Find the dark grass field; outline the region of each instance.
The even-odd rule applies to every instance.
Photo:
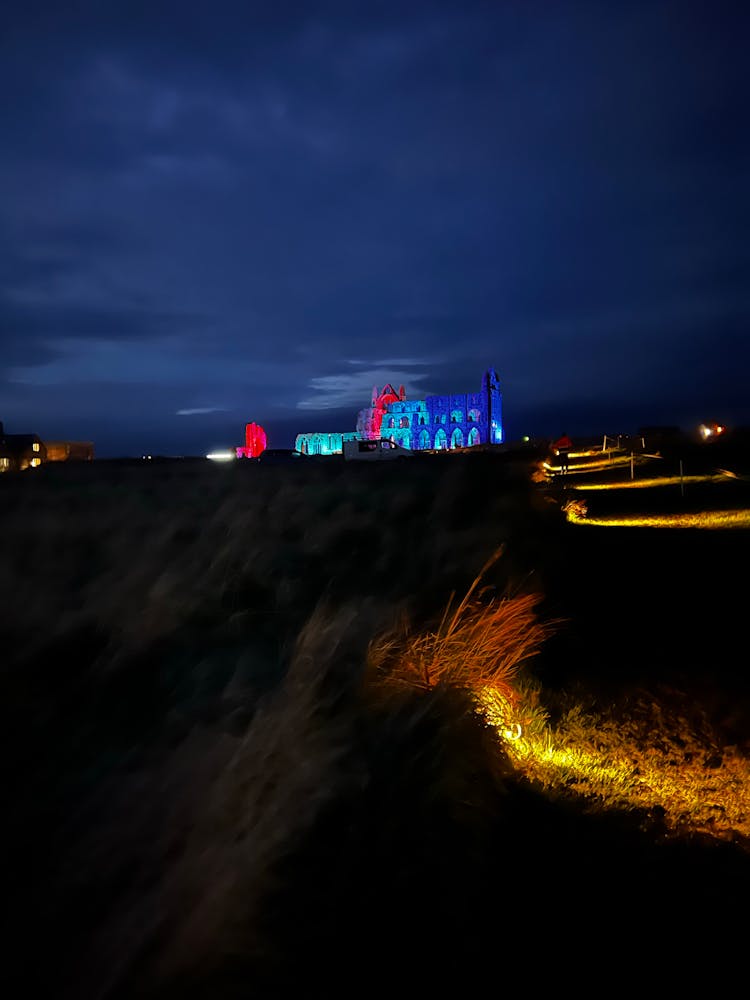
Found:
[[[562,526],[557,543],[550,547],[544,571],[545,613],[555,617],[560,614],[570,618],[570,626],[551,639],[542,655],[551,654],[550,683],[561,666],[557,655],[565,645],[568,669],[592,683],[617,685],[645,681],[693,683],[731,692],[738,698],[750,695],[750,674],[747,669],[747,584],[745,579],[750,551],[750,532],[743,530],[605,528]],[[695,508],[694,496],[683,507],[672,497],[666,505],[656,496],[653,509],[644,496],[630,492],[611,502],[610,514],[633,513],[636,501],[650,513],[672,513]],[[711,509],[721,509],[720,500],[707,488],[700,493]],[[741,504],[750,506],[750,499],[745,488]],[[739,495],[733,491],[731,506],[735,505]],[[594,505],[594,515],[605,512]]]
[[[438,457],[375,466],[310,462],[302,468],[192,464],[69,466],[0,480],[2,635],[1,712],[5,795],[6,976],[16,983],[10,995],[88,998],[358,995],[378,991],[572,988],[589,993],[609,985],[670,984],[708,972],[721,982],[739,970],[750,880],[747,854],[738,845],[664,841],[632,815],[595,815],[519,781],[495,736],[479,720],[462,691],[390,692],[368,683],[364,667],[369,641],[404,617],[415,631],[435,627],[452,594],[462,595],[500,544],[505,550],[486,582],[497,593],[540,593],[540,614],[562,622],[530,666],[551,709],[570,695],[604,704],[645,686],[699,699],[724,741],[750,749],[746,639],[747,532],[639,532],[574,528],[563,519],[559,491],[531,483],[535,453]]]

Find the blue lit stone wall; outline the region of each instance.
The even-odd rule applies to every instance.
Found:
[[[398,443],[415,450],[435,449],[439,450],[488,444],[500,444],[503,440],[502,415],[502,398],[496,372],[490,368],[483,377],[482,388],[479,392],[428,397],[418,401],[402,401],[388,405],[381,427],[381,436],[391,438]]]
[[[406,448],[414,448],[415,431],[427,427],[428,415],[425,400],[401,400],[387,405],[386,411],[381,424],[381,437],[390,439]]]
[[[502,420],[502,396],[497,375],[492,367],[484,373],[480,392],[428,397],[421,400],[399,400],[386,404],[379,435],[412,450],[449,449],[487,444],[500,444],[504,440]],[[295,448],[303,453],[327,455],[342,453],[344,440],[357,440],[363,436],[359,431],[340,433],[310,433],[296,435]]]

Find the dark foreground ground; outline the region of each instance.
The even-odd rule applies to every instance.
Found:
[[[749,856],[740,844],[668,843],[634,816],[594,816],[523,784],[460,691],[390,694],[364,681],[367,642],[402,612],[419,628],[436,622],[452,592],[463,593],[499,543],[507,546],[492,584],[543,592],[542,614],[567,621],[533,664],[551,704],[560,692],[579,690],[605,703],[640,685],[679,688],[702,700],[726,742],[749,747],[745,577],[750,541],[746,532],[638,534],[575,528],[564,521],[554,492],[530,483],[529,460],[476,456],[392,468],[146,469],[51,470],[46,478],[0,481],[0,505],[4,525],[2,715],[5,810],[5,908],[8,928],[3,969],[15,996],[90,998],[233,998],[448,990],[534,993],[555,987],[593,995],[614,989],[694,986],[704,975],[726,985],[743,972],[750,884]]]

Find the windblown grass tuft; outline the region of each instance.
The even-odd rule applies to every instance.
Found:
[[[541,594],[529,593],[496,597],[492,587],[484,583],[485,576],[503,554],[505,546],[500,546],[487,561],[458,605],[453,594],[436,629],[412,634],[407,623],[402,623],[401,630],[375,639],[369,647],[368,661],[371,671],[390,682],[428,690],[440,685],[460,687],[475,692],[490,687],[511,701],[517,700],[518,692],[515,683],[520,670],[536,653],[553,626],[539,621],[534,612],[541,600]]]

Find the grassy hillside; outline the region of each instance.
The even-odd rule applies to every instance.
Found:
[[[520,754],[553,741],[621,758],[660,741],[666,767],[711,780],[744,781],[750,745],[742,589],[733,583],[747,557],[747,532],[655,535],[577,529],[565,520],[559,490],[532,482],[536,454],[441,456],[375,466],[310,462],[299,468],[191,463],[54,467],[0,481],[3,759],[6,765],[8,897],[14,930],[10,967],[58,997],[243,997],[317,990],[350,995],[405,975],[424,988],[471,983],[577,982],[582,966],[605,970],[617,963],[612,948],[659,958],[668,937],[713,942],[721,912],[750,887],[743,807],[713,827],[702,811],[691,828],[689,796],[675,811],[640,792],[629,800],[607,779]],[[501,737],[517,728],[525,736],[513,747]],[[720,922],[725,943],[737,925]],[[639,944],[629,943],[636,913]]]

